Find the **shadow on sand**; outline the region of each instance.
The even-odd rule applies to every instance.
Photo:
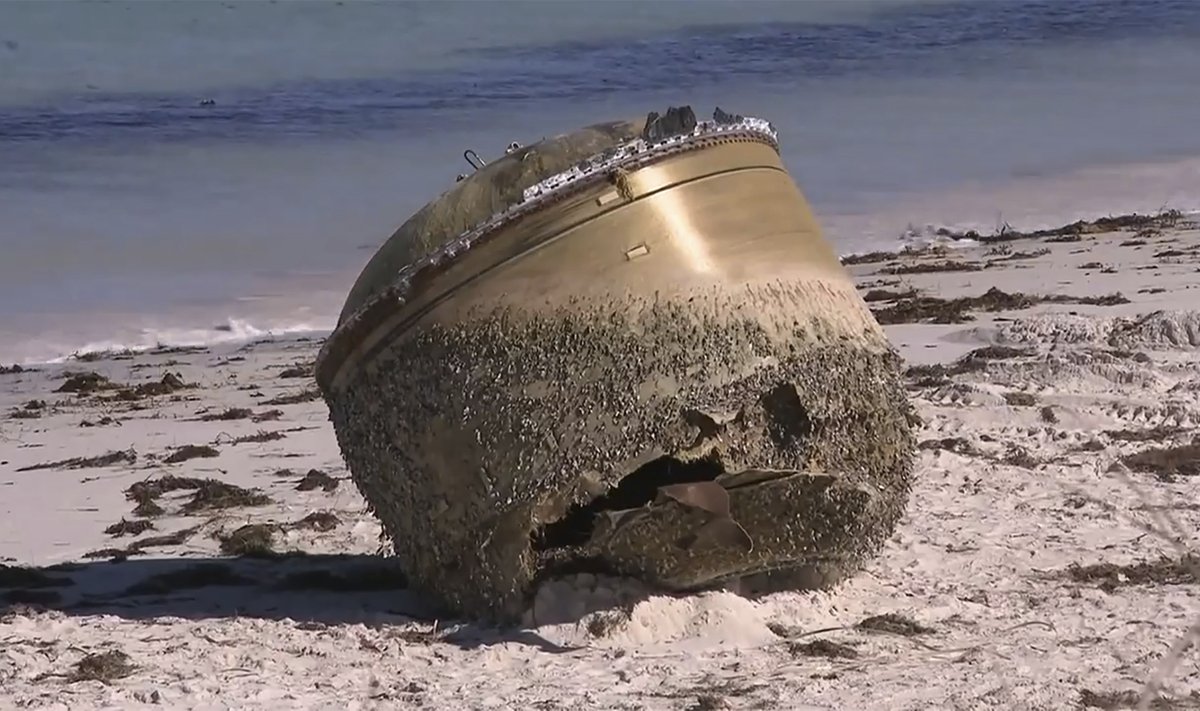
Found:
[[[42,568],[0,565],[0,618],[40,610],[54,610],[70,615],[109,615],[134,621],[168,617],[196,620],[240,617],[292,621],[315,629],[338,624],[391,625],[410,628],[415,639],[451,644],[467,649],[503,643],[525,644],[554,654],[571,651],[528,630],[493,628],[449,618],[408,586],[405,577],[389,559],[370,555],[331,555],[285,554],[260,557],[220,558],[130,558],[126,560],[59,564]]]

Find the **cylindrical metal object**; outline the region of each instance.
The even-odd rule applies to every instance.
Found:
[[[478,170],[406,223],[365,269],[318,361],[318,378],[352,476],[387,531],[411,579],[453,610],[504,618],[518,615],[538,578],[578,569],[633,575],[668,589],[691,589],[738,579],[769,587],[828,582],[856,567],[888,538],[908,499],[913,454],[912,413],[899,377],[898,358],[820,232],[809,206],[783,167],[769,123],[718,114],[715,121],[677,125],[664,139],[654,120],[600,125],[517,149]]]

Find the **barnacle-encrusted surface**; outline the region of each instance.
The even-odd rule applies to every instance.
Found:
[[[561,567],[584,564],[642,577],[665,587],[685,589],[758,573],[814,568],[826,575],[852,570],[889,536],[907,501],[912,465],[911,409],[898,377],[897,358],[850,285],[810,280],[704,289],[682,299],[613,295],[529,308],[499,305],[444,324],[429,316],[397,334],[339,390],[325,392],[339,441],[355,481],[385,526],[410,577],[451,609],[508,619],[519,613],[536,578]],[[717,481],[727,498],[709,484],[664,496],[654,485]],[[647,488],[601,506],[626,477]],[[648,475],[643,467],[656,460],[664,465]],[[564,519],[579,524],[560,531]]]

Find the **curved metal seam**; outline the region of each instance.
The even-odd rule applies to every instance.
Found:
[[[618,168],[631,171],[640,169],[682,153],[694,151],[717,144],[731,142],[759,142],[766,143],[777,149],[777,144],[762,134],[749,133],[741,136],[702,136],[696,140],[674,144],[648,155],[638,155],[636,159],[612,164],[606,163],[604,169],[590,171],[545,193],[541,193],[509,209],[494,216],[484,223],[465,232],[425,258],[402,268],[397,275],[395,286],[406,292],[412,278],[421,271],[429,267],[438,266],[447,259],[453,259],[508,224],[536,210],[561,201],[609,178],[612,171]]]
[[[398,308],[407,301],[413,278],[427,269],[443,265],[527,214],[540,210],[576,195],[610,177],[616,169],[635,171],[671,157],[716,145],[741,142],[766,144],[778,152],[777,134],[769,123],[761,119],[747,118],[733,124],[719,124],[711,121],[699,123],[691,133],[671,137],[653,145],[639,138],[611,151],[604,160],[588,165],[586,170],[576,167],[550,177],[525,191],[522,201],[448,242],[432,254],[399,270],[395,281],[370,299],[331,334],[318,357],[319,371],[326,372],[330,366],[329,359],[344,360],[356,349],[335,344],[352,336],[368,335],[376,329],[382,319],[372,318],[374,314]],[[535,193],[530,191],[543,185],[543,191]],[[341,371],[340,363],[334,370]]]
[[[370,360],[375,351],[388,342],[387,336],[400,332],[450,298],[460,290],[493,271],[567,237],[569,233],[589,223],[649,197],[699,181],[741,172],[764,170],[786,173],[783,169],[773,166],[744,166],[715,172],[690,178],[637,195],[633,200],[620,203],[614,207],[579,220],[556,231],[552,236],[486,267],[449,288],[414,312],[391,324],[385,320],[363,330],[355,342],[359,343],[381,330],[386,330],[385,337],[356,358]],[[338,373],[351,363],[352,351],[345,355],[337,367]],[[396,308],[404,307],[402,301]]]

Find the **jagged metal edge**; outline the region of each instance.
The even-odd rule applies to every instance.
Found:
[[[638,138],[597,155],[549,177],[525,189],[521,201],[498,213],[452,240],[425,257],[400,269],[392,286],[400,293],[395,297],[402,303],[410,285],[412,277],[424,269],[438,266],[469,250],[478,239],[506,223],[535,210],[587,182],[605,178],[615,169],[626,168],[655,159],[687,147],[698,140],[729,134],[752,134],[768,139],[771,144],[778,147],[778,134],[772,124],[765,120],[751,117],[742,117],[732,122],[701,121],[690,132],[673,135],[659,141],[651,142]]]

